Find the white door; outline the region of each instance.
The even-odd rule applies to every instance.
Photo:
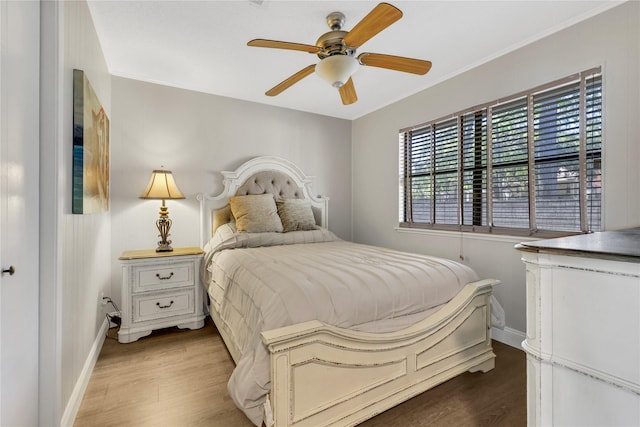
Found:
[[[40,4],[36,1],[2,1],[0,3],[0,43],[1,47],[0,68],[0,266],[2,270],[15,269],[14,275],[6,272],[0,276],[0,426],[38,426],[38,418],[38,263],[39,131],[39,70]]]

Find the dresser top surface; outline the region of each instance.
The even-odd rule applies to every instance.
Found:
[[[542,240],[522,243],[516,246],[518,250],[538,252],[555,253],[572,256],[591,256],[599,258],[619,258],[627,261],[636,262],[640,262],[640,227],[623,230],[599,232],[588,234],[559,238]]]

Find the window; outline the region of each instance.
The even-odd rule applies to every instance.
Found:
[[[400,226],[514,234],[542,234],[557,235],[601,230],[601,186],[602,82],[599,67],[522,93],[400,131],[399,135],[400,157]]]

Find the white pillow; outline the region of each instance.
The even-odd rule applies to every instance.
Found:
[[[278,215],[274,197],[270,194],[235,196],[229,199],[231,211],[236,220],[236,227],[238,231],[255,232],[283,232],[283,225]]]
[[[282,223],[284,232],[292,231],[311,230],[316,228],[315,218],[312,211],[310,199],[296,199],[292,198],[290,199],[280,199],[276,201],[278,215],[279,215]]]

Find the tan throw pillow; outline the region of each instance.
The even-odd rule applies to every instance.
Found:
[[[260,195],[251,195],[230,197],[229,202],[231,211],[236,220],[236,226],[238,231],[254,232],[283,232],[283,227],[280,218],[278,215],[274,197],[270,194],[262,194]]]
[[[284,232],[292,231],[309,230],[315,229],[316,227],[315,219],[311,207],[311,202],[307,199],[280,199],[276,201],[278,216],[279,214],[283,226]]]

